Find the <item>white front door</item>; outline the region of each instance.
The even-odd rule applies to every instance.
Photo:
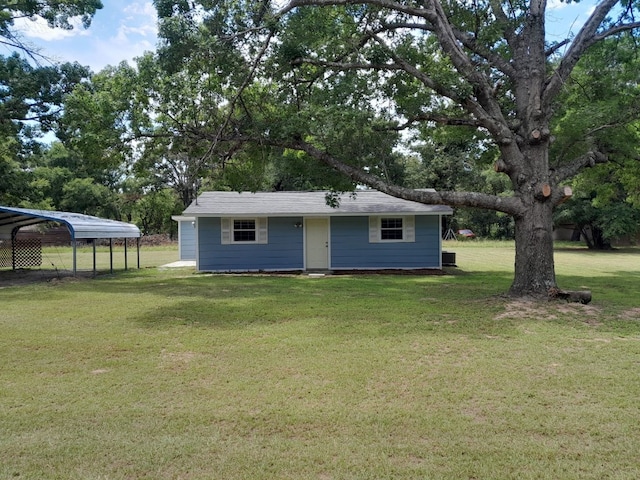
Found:
[[[305,239],[306,261],[306,269],[312,269],[325,270],[329,268],[329,218],[307,218],[305,221]]]

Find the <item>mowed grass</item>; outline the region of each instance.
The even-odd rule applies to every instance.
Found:
[[[513,266],[512,244],[454,241],[444,247],[457,253],[458,268],[446,275],[280,276],[202,275],[191,271],[148,268],[89,278],[0,288],[0,478],[38,479],[640,479],[640,249],[598,253],[562,247],[556,257],[559,284],[566,289],[590,288],[595,298],[591,305],[517,303],[501,295],[509,288]]]

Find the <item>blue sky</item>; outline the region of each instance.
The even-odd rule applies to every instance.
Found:
[[[108,65],[116,65],[123,61],[130,61],[148,51],[154,51],[157,39],[156,12],[151,0],[103,0],[104,7],[97,12],[89,29],[85,29],[80,25],[70,31],[49,29],[43,20],[19,20],[16,25],[22,33],[24,40],[40,49],[42,54],[58,61],[76,61],[83,65],[88,65],[95,73]],[[595,0],[585,0],[579,3],[568,3],[557,0],[549,0],[547,29],[549,40],[561,41],[571,30],[575,33],[593,8]]]
[[[157,39],[156,12],[151,0],[103,0],[104,7],[96,13],[89,29],[84,29],[81,24],[72,30],[50,29],[42,19],[17,21],[16,26],[21,33],[24,41],[39,48],[41,54],[60,62],[76,61],[83,65],[88,65],[95,73],[108,65],[116,65],[123,61],[130,61],[148,51],[154,51]]]
[[[592,12],[596,4],[596,0],[584,0],[580,2],[576,2],[568,3],[568,1],[550,0],[547,7],[546,26],[547,37],[549,41],[561,41],[571,34],[576,34]]]

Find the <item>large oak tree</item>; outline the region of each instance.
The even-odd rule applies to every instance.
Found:
[[[601,0],[575,35],[551,44],[545,35],[546,0],[516,1],[484,0],[465,2],[442,0],[292,0],[286,3],[265,1],[174,2],[156,1],[165,43],[161,52],[173,65],[209,71],[221,56],[232,50],[247,57],[235,97],[230,101],[230,128],[220,134],[300,151],[360,182],[392,195],[419,202],[483,208],[505,213],[514,217],[516,242],[515,273],[511,294],[545,296],[556,287],[552,236],[554,208],[572,194],[567,182],[584,168],[609,161],[608,153],[588,133],[607,127],[608,115],[598,115],[599,125],[586,124],[582,142],[572,150],[572,156],[550,157],[555,115],[562,92],[579,62],[592,46],[611,38],[634,34],[640,25],[635,19],[640,6],[635,1]],[[509,196],[459,191],[432,192],[402,188],[392,184],[370,155],[361,155],[377,132],[418,130],[421,125],[442,125],[477,132],[475,140],[487,150],[496,151],[495,169],[509,178],[513,193]],[[619,93],[629,102],[637,101],[637,80]]]

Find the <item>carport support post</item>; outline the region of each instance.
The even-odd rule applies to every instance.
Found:
[[[73,274],[75,277],[77,270],[77,243],[75,237],[76,236],[73,236],[72,241],[72,246],[73,266]]]
[[[110,261],[110,274],[113,274],[113,239],[111,238],[109,238],[109,243]]]
[[[137,249],[137,268],[140,269],[140,237],[136,237]]]
[[[127,238],[124,238],[124,253],[125,267],[125,271],[128,270],[127,253]]]
[[[93,275],[95,278],[96,274],[96,239],[94,239],[92,240],[93,250]]]
[[[11,238],[11,243],[12,263],[12,270],[16,271],[16,237],[18,229],[19,228],[17,228],[12,231]]]

